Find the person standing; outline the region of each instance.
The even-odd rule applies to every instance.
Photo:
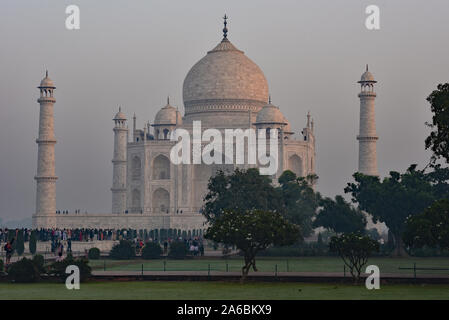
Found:
[[[13,237],[9,242],[8,240],[4,247],[6,254],[6,259],[5,268],[7,268],[9,266],[13,251],[13,247],[14,239]]]

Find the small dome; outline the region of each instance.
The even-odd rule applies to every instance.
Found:
[[[274,105],[270,103],[266,105],[258,112],[256,120],[256,124],[287,124],[287,121],[286,121],[284,116],[278,107],[274,106]]]
[[[373,75],[372,74],[368,69],[368,65],[366,65],[366,71],[362,74],[360,82],[376,82]]]
[[[371,72],[367,71],[366,72],[362,74],[361,80],[362,82],[375,81],[373,75],[372,76]]]
[[[163,107],[163,108],[159,110],[155,117],[154,125],[171,125],[182,124],[182,118],[180,112],[174,107],[167,103],[167,105]]]
[[[45,78],[42,79],[40,83],[40,87],[46,87],[55,88],[54,83],[48,76],[48,71],[46,71],[46,75]]]
[[[126,117],[124,113],[123,114],[119,108],[119,111],[115,116],[113,120],[126,120]]]

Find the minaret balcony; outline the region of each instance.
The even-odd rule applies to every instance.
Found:
[[[362,136],[358,135],[357,138],[357,140],[367,141],[371,140],[375,141],[379,139],[379,137],[377,136]]]

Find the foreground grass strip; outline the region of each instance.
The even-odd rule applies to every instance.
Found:
[[[153,282],[135,281],[133,282],[95,282],[83,283],[80,290],[67,290],[64,284],[50,283],[18,284],[0,283],[0,299],[42,299],[46,300],[69,299],[172,299],[179,300],[192,299],[196,300],[211,299],[229,300],[236,299],[253,299],[286,300],[306,299],[321,300],[348,299],[355,300],[365,299],[372,300],[384,299],[388,300],[392,299],[411,300],[416,299],[449,300],[449,285],[382,285],[380,290],[368,290],[362,285],[358,286],[348,285],[295,283],[265,283],[251,282],[243,284],[235,282]]]

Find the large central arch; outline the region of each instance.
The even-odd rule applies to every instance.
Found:
[[[153,163],[152,178],[155,180],[159,180],[170,179],[170,161],[166,156],[162,155],[159,155],[154,158]]]
[[[153,208],[155,212],[160,213],[169,213],[170,211],[170,196],[168,191],[162,188],[159,188],[154,191],[153,196]]]

